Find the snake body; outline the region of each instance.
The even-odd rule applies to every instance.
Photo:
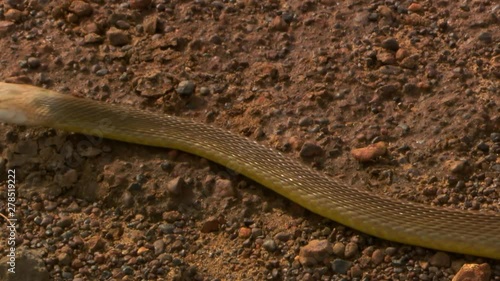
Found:
[[[384,239],[412,245],[446,251],[500,259],[500,214],[493,212],[464,211],[450,208],[440,208],[382,197],[349,186],[345,183],[326,176],[280,153],[248,139],[215,127],[168,115],[155,113],[128,107],[79,98],[32,86],[4,83],[0,83],[0,121],[24,125],[48,127],[144,145],[177,149],[200,156],[230,168],[269,188],[315,213],[362,232]]]

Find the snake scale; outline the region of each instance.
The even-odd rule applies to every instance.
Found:
[[[493,212],[465,211],[448,208],[440,208],[378,196],[352,187],[343,182],[328,177],[280,153],[248,139],[215,127],[172,116],[60,94],[50,90],[21,84],[0,83],[0,121],[15,124],[47,127],[151,146],[165,147],[180,150],[200,156],[230,168],[297,203],[313,212],[352,228],[377,237],[406,244],[446,251],[500,259],[500,214]]]

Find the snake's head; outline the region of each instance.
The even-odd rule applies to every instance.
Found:
[[[33,99],[35,90],[39,89],[35,87],[27,85],[6,83],[0,82],[0,122],[23,125],[29,125],[33,119],[33,109],[28,106]]]

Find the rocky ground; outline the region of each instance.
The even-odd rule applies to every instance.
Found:
[[[177,1],[172,0],[88,1],[6,0],[0,3],[0,81],[33,84],[76,96],[177,115],[220,127],[261,142],[327,174],[374,193],[430,205],[469,210],[499,212],[500,190],[500,55],[499,2],[487,0],[455,1],[279,0]],[[500,280],[500,261],[403,245],[371,237],[314,214],[226,168],[182,152],[99,139],[48,129],[1,125],[1,171],[16,169],[17,275],[8,275],[9,280],[57,280],[453,280]],[[350,151],[381,141],[386,143],[387,152],[361,165]],[[0,278],[5,281],[8,231],[2,227]],[[0,193],[2,214],[6,210],[7,194]],[[464,268],[469,268],[478,279],[465,279]],[[6,187],[7,174],[2,171],[2,187]]]

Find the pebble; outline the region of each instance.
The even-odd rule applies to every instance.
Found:
[[[219,229],[220,222],[218,221],[220,220],[215,217],[211,217],[209,218],[203,222],[203,224],[200,230],[202,233],[206,233],[218,231]]]
[[[377,60],[386,65],[392,65],[396,64],[396,59],[394,54],[389,52],[381,52],[377,54]]]
[[[278,31],[285,32],[288,30],[288,25],[285,21],[281,16],[276,16],[272,21],[270,25],[270,30],[274,31]]]
[[[491,273],[491,269],[489,265],[490,264],[484,263],[482,264],[464,264],[453,278],[452,281],[486,281],[490,280]]]
[[[141,247],[137,250],[137,254],[140,255],[145,254],[143,253],[149,252],[149,249],[146,247]]]
[[[101,36],[95,33],[90,33],[84,36],[84,44],[99,44],[103,42],[104,42],[104,37]]]
[[[353,242],[350,242],[346,245],[344,255],[347,258],[352,258],[356,256],[358,254],[359,248],[357,244]]]
[[[250,237],[252,233],[250,228],[246,227],[242,227],[239,229],[238,236],[239,238],[246,239]]]
[[[331,264],[331,265],[333,272],[340,274],[347,274],[348,270],[351,268],[352,264],[352,262],[341,259],[335,259]]]
[[[131,8],[136,9],[141,9],[139,10],[146,9],[151,5],[152,0],[129,0],[129,4]]]
[[[376,249],[372,254],[371,257],[371,262],[372,260],[373,264],[378,265],[382,263],[384,261],[385,255],[384,251],[380,249]]]
[[[389,256],[393,256],[397,253],[397,249],[394,247],[387,247],[385,250],[385,254]]]
[[[190,97],[194,92],[195,88],[195,84],[193,81],[187,80],[185,80],[180,82],[175,90],[181,97]]]
[[[205,96],[206,96],[210,95],[211,91],[210,88],[206,87],[202,86],[204,87],[200,87],[200,95]]]
[[[27,63],[29,67],[34,69],[39,67],[41,64],[40,59],[39,59],[35,57],[29,57],[27,61]]]
[[[1,21],[0,19],[0,35],[3,35],[9,32],[14,29],[15,24],[13,22],[9,21]]]
[[[486,153],[488,153],[490,148],[489,145],[484,142],[480,142],[476,147],[477,147],[477,149]]]
[[[73,218],[69,216],[61,216],[59,220],[57,221],[56,225],[62,228],[66,228],[72,225],[73,223]]]
[[[157,16],[155,15],[151,15],[153,16],[146,17],[143,22],[144,30],[147,34],[152,35],[156,33],[157,32],[158,20]]]
[[[357,160],[361,162],[366,162],[374,160],[375,158],[383,155],[387,153],[387,147],[385,143],[386,142],[377,142],[366,147],[360,148],[355,149],[351,150],[351,155]]]
[[[423,11],[422,5],[418,3],[414,3],[416,2],[412,3],[408,6],[408,11],[415,13],[419,13]]]
[[[341,242],[336,242],[333,246],[332,250],[333,250],[334,255],[338,257],[344,257],[345,249],[345,245]]]
[[[68,9],[69,11],[74,13],[80,17],[84,17],[89,16],[92,14],[93,10],[91,5],[83,1],[77,0],[76,1],[72,1]]]
[[[451,173],[458,174],[465,172],[466,168],[468,165],[468,161],[466,160],[451,160],[446,163],[449,168],[449,170]]]
[[[161,254],[165,251],[165,244],[163,240],[161,239],[157,239],[153,244],[154,250],[154,254],[157,256]]]
[[[263,248],[269,252],[273,252],[276,251],[277,247],[277,246],[274,240],[272,239],[266,239],[262,245]]]
[[[324,154],[324,150],[318,145],[314,143],[310,142],[305,142],[302,146],[301,150],[300,151],[300,157],[304,158],[308,158],[318,156],[320,156]]]
[[[184,247],[182,241],[178,240],[176,240],[172,243],[171,248],[171,250],[177,252],[183,249]]]
[[[59,264],[65,266],[70,264],[72,260],[71,255],[69,253],[63,252],[64,253],[60,253],[57,257]]]
[[[130,28],[130,24],[126,21],[122,20],[118,20],[115,22],[115,26],[120,29],[124,30],[128,30]]]
[[[398,50],[399,48],[399,44],[397,40],[398,39],[393,38],[390,38],[386,39],[382,42],[381,46],[386,49],[394,52]]]
[[[13,22],[20,22],[22,18],[22,12],[16,9],[9,9],[8,11],[4,13],[4,16],[6,20]]]
[[[214,187],[213,196],[217,198],[234,197],[235,194],[232,183],[230,180],[226,179],[216,179]]]
[[[106,242],[99,236],[94,236],[90,238],[89,238],[86,243],[87,247],[93,252],[102,251],[100,250],[104,249]]]
[[[287,242],[291,237],[290,233],[286,232],[278,232],[274,237],[274,239],[276,239],[283,242]]]
[[[500,133],[491,133],[490,136],[491,140],[496,143],[500,143]]]
[[[487,44],[489,44],[493,42],[493,37],[491,32],[482,32],[478,37],[479,40]]]
[[[308,126],[312,125],[314,121],[310,116],[305,116],[307,117],[304,117],[300,119],[298,124],[300,125],[298,126]]]
[[[129,44],[131,41],[131,39],[127,32],[116,28],[115,27],[111,27],[106,34],[109,41],[112,46],[121,46]]]
[[[312,266],[322,262],[330,256],[333,252],[331,243],[327,240],[311,240],[307,245],[300,248],[299,255],[299,261],[302,265],[307,266]]]
[[[174,225],[170,223],[165,223],[167,224],[162,224],[158,227],[163,234],[173,234],[175,229],[175,227]]]
[[[438,252],[432,256],[429,261],[430,264],[437,267],[449,267],[451,263],[450,256],[446,253],[442,252]]]
[[[185,187],[186,185],[186,183],[182,177],[176,177],[168,182],[166,186],[167,191],[172,195],[180,195]]]

